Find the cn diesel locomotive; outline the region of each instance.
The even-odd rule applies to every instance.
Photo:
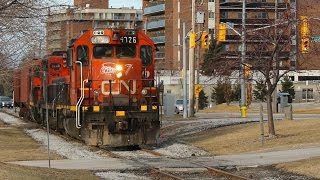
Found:
[[[160,87],[155,80],[154,68],[155,64],[154,60],[156,48],[152,40],[142,32],[138,30],[114,29],[93,29],[87,31],[78,38],[74,40],[67,51],[55,52],[41,59],[35,59],[21,65],[15,72],[14,89],[15,105],[20,107],[20,116],[29,117],[40,124],[49,125],[51,129],[64,133],[81,140],[89,145],[98,146],[128,146],[157,143],[160,132],[160,122],[159,109],[161,97]]]

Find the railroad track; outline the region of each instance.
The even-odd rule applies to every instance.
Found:
[[[164,160],[164,161],[169,160],[178,160],[178,161],[187,163],[195,165],[195,168],[184,168],[189,170],[194,169],[206,169],[208,172],[205,178],[219,179],[223,179],[234,180],[249,180],[249,178],[244,177],[216,168],[207,166],[203,164],[194,162],[191,160],[187,160],[185,159],[168,157],[160,153],[155,151],[148,148],[141,148],[140,151],[150,154],[151,156],[160,158]],[[145,167],[154,173],[155,173],[159,174],[161,178],[159,179],[169,179],[180,180],[189,179],[179,174],[175,169],[185,169],[183,168],[171,168],[174,169],[168,172],[168,168],[166,168],[160,169],[141,161],[139,156],[138,154],[140,153],[136,153],[138,157],[132,157],[120,155],[114,151],[106,150],[109,155],[114,158],[117,158],[130,160]],[[131,151],[132,154],[135,151]],[[151,158],[149,159],[153,159],[155,158]]]
[[[248,180],[249,178],[244,177],[233,174],[223,170],[212,167],[207,166],[203,164],[194,162],[192,161],[183,160],[179,159],[181,161],[185,161],[192,164],[199,166],[199,167],[204,168],[211,172],[217,176],[225,177],[226,178],[232,180]],[[154,150],[146,149],[141,149],[142,151],[161,157],[165,156],[161,154],[161,153],[153,151]],[[184,179],[177,176],[173,175],[176,179]],[[159,173],[164,173],[160,171]],[[170,158],[173,159],[175,158]],[[168,158],[167,156],[166,158]]]
[[[206,169],[209,173],[206,174],[206,177],[214,178],[223,177],[226,179],[241,180],[245,180],[249,178],[242,177],[213,167],[206,166],[206,165],[194,162],[192,160],[188,160],[179,158],[172,158],[165,156],[162,154],[153,150],[145,148],[142,148],[141,151],[149,154],[153,156],[154,157],[156,157],[167,160],[178,160],[181,162],[192,164],[197,168],[201,168]],[[111,157],[130,160],[142,166],[150,171],[150,174],[158,174],[158,178],[155,179],[173,179],[177,180],[188,179],[173,170],[173,171],[168,172],[167,169],[160,169],[148,164],[148,162],[143,162],[139,160],[139,156],[137,156],[138,158],[123,156],[118,154],[113,151],[106,149],[102,149]],[[15,117],[19,117],[16,114],[3,110],[0,111],[6,113]],[[56,135],[60,135],[59,134],[53,131],[51,131],[51,132]],[[134,151],[131,152],[134,153]]]

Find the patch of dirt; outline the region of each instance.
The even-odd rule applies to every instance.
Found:
[[[75,180],[82,179],[84,180],[89,179],[94,180],[96,180],[100,179],[91,172],[84,170],[62,170],[45,168],[33,167],[29,167],[10,164],[5,164],[7,163],[0,162],[0,170],[1,168],[0,175],[1,179],[20,179],[33,180],[54,179],[62,179]]]
[[[5,125],[9,128],[0,128],[0,179],[31,179],[29,180],[47,179],[99,179],[94,173],[86,170],[63,170],[44,168],[37,168],[22,166],[11,164],[5,163],[9,161],[36,160],[44,160],[48,159],[48,155],[47,150],[30,137],[26,135],[22,129],[9,125]],[[50,157],[52,160],[57,159],[64,159],[60,156],[51,151]],[[4,124],[4,123],[0,121],[0,124]]]
[[[202,132],[186,138],[184,140],[198,147],[207,151],[212,154],[219,155],[234,154],[248,152],[262,152],[285,149],[294,149],[304,147],[318,146],[320,141],[320,120],[283,120],[281,121],[276,121],[275,125],[277,136],[274,138],[269,138],[265,137],[265,141],[263,146],[261,145],[260,124],[258,123],[244,124],[225,127],[217,128]],[[275,167],[284,171],[320,178],[320,159],[313,159],[311,160],[305,160],[297,162],[285,163]],[[266,132],[268,131],[267,123],[263,126]],[[296,178],[288,178],[292,180]]]
[[[185,138],[185,141],[187,141],[198,147],[202,148],[211,153],[217,155],[233,154],[237,153],[259,151],[264,151],[276,148],[293,148],[301,145],[302,144],[309,144],[307,145],[318,144],[320,141],[320,120],[300,120],[298,121],[286,120],[284,121],[276,121],[275,126],[277,137],[275,138],[264,138],[265,141],[263,147],[261,144],[261,137],[260,124],[256,123],[244,124],[218,128],[199,133],[190,137]],[[268,129],[267,124],[264,124],[264,129],[267,133]]]

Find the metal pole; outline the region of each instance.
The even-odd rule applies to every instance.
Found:
[[[178,33],[178,47],[177,45],[178,49],[177,53],[178,65],[178,70],[181,70],[181,55],[180,50],[181,46],[180,48],[181,43],[180,28],[180,0],[178,0],[178,21],[177,25]],[[185,36],[182,37],[185,38]]]
[[[261,138],[261,144],[264,145],[264,132],[263,117],[263,106],[261,102],[260,104],[260,109],[259,107],[260,111],[260,124]]]
[[[246,29],[245,25],[246,21],[246,0],[243,0],[242,15],[242,26],[241,41],[242,39],[241,54],[240,76],[241,90],[241,105],[240,103],[241,109],[241,117],[247,117],[246,112],[247,109],[246,104],[246,88],[244,71],[245,65],[246,47]]]
[[[198,43],[197,46],[197,56],[196,73],[195,84],[200,84],[199,72],[200,66],[200,43]],[[198,112],[199,110],[199,96],[200,95],[196,96],[195,101],[195,112]],[[200,24],[197,25],[198,32],[200,32]],[[202,34],[201,32],[200,34]]]
[[[183,23],[183,117],[184,119],[187,118],[188,111],[187,102],[187,71],[186,48],[186,26],[184,21]]]
[[[51,163],[50,152],[50,148],[49,133],[49,127],[48,112],[48,92],[47,75],[45,71],[43,72],[44,74],[44,86],[45,90],[44,97],[45,95],[44,99],[45,98],[46,115],[47,131],[47,138],[48,154],[48,158],[49,168],[51,168]]]
[[[189,48],[189,79],[190,77],[189,86],[189,117],[194,117],[194,88],[195,74],[194,67],[195,69],[194,54],[194,48]],[[192,13],[191,11],[192,17],[192,21],[191,32],[194,32],[195,30],[195,0],[192,0]]]

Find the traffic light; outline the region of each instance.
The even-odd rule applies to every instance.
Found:
[[[310,39],[308,38],[302,38],[301,43],[301,52],[304,53],[308,53],[310,46]]]
[[[218,41],[222,42],[226,40],[226,24],[225,23],[221,23],[219,24],[218,35]]]
[[[300,28],[301,33],[300,35],[301,41],[301,52],[304,53],[308,53],[310,48],[310,25],[309,20],[307,16],[301,16],[300,19],[301,21],[300,26],[301,30]]]
[[[209,47],[209,43],[210,45],[209,40],[209,36],[208,32],[202,32],[201,39],[201,48],[206,49],[210,48]]]
[[[190,44],[190,48],[195,48],[196,46],[196,36],[195,32],[191,31],[193,32],[190,32],[190,43],[189,41]]]
[[[300,17],[301,23],[301,37],[310,36],[310,27],[309,18],[308,20],[307,16],[302,16]]]

